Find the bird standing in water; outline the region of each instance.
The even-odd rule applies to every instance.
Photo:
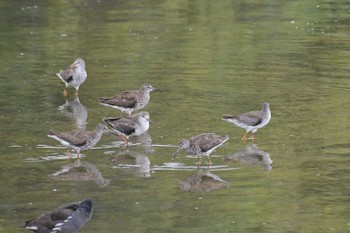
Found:
[[[128,116],[123,118],[113,117],[107,117],[103,119],[105,123],[106,123],[112,127],[113,129],[118,135],[126,144],[128,147],[128,140],[130,136],[139,136],[146,132],[149,128],[149,124],[151,123],[150,117],[148,112],[139,112],[141,113],[130,115]]]
[[[192,155],[198,156],[198,161],[200,156],[207,156],[209,165],[213,164],[212,163],[209,156],[216,148],[220,146],[228,140],[229,138],[227,135],[225,136],[218,135],[214,133],[206,133],[195,136],[194,136],[189,139],[184,139],[180,140],[178,148],[174,154],[173,155],[173,160],[182,148],[186,153]]]
[[[66,70],[62,70],[58,73],[55,74],[65,83],[65,88],[63,94],[66,98],[67,94],[67,90],[65,90],[69,87],[74,87],[76,91],[74,95],[78,96],[78,92],[80,85],[86,81],[87,77],[87,73],[85,69],[85,61],[81,58],[77,58],[74,62],[74,63],[69,66]]]
[[[109,132],[108,128],[103,124],[99,124],[94,131],[76,130],[68,132],[59,132],[51,130],[50,131],[48,135],[48,137],[52,138],[58,141],[64,146],[77,151],[78,155],[78,158],[80,158],[80,151],[89,149],[96,145],[99,141],[101,138],[103,133]],[[70,159],[71,155],[72,154],[68,150],[67,154]]]
[[[242,140],[246,141],[247,139],[247,133],[251,131],[252,133],[251,139],[254,140],[254,134],[258,129],[263,127],[268,124],[271,118],[271,112],[269,107],[269,103],[265,102],[262,105],[262,110],[260,111],[253,111],[237,115],[225,115],[222,120],[233,124],[237,126],[245,129],[245,133],[243,136]]]
[[[152,85],[148,84],[143,84],[139,90],[135,90],[125,91],[118,95],[111,97],[107,98],[101,97],[103,98],[99,98],[100,104],[114,108],[126,113],[130,115],[133,112],[139,110],[143,108],[149,103],[150,99],[150,92],[153,91],[162,91],[159,89],[155,89]]]

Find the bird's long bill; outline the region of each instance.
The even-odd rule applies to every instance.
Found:
[[[119,134],[111,130],[109,130],[108,133],[115,136],[119,136]]]
[[[77,68],[77,62],[73,63],[69,66],[66,68],[69,69]]]
[[[181,149],[179,146],[173,155],[172,158],[172,159],[176,159],[175,158],[180,151]]]
[[[153,124],[153,121],[150,119],[145,118],[147,119],[149,123]]]
[[[153,91],[157,91],[160,92],[165,91],[163,89],[153,88]]]

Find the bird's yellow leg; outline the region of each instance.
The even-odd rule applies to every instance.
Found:
[[[211,160],[209,156],[207,156],[208,160],[208,164],[211,165],[212,165],[212,164]]]
[[[201,159],[198,155],[196,164],[199,165],[202,163]]]
[[[125,142],[125,143],[128,148],[128,141],[123,135],[119,135],[120,139]]]
[[[247,136],[247,132],[245,132],[243,136],[242,140],[246,141],[247,139],[246,134]]]
[[[67,97],[67,93],[68,95],[66,88],[65,88],[63,92],[64,97]]]
[[[69,149],[66,153],[66,156],[69,158],[67,159],[71,159],[71,153]]]

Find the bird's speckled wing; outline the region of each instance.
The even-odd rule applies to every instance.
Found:
[[[139,93],[139,91],[137,90],[134,90],[130,91],[126,91],[120,94],[110,98],[99,98],[100,102],[106,104],[116,106],[127,108],[131,108],[135,107]]]
[[[262,112],[260,111],[252,111],[250,112],[244,113],[237,116],[237,118],[240,122],[244,122],[243,123],[251,126],[255,126],[261,123],[262,119]]]
[[[238,123],[253,126],[255,126],[261,123],[262,119],[262,112],[260,111],[251,111],[253,112],[249,112],[238,115],[226,115],[222,118],[225,120],[236,120],[237,122]]]
[[[67,82],[68,83],[72,81],[73,79],[73,73],[74,75],[73,69],[69,68],[70,69],[62,70],[61,70],[59,74],[63,81]]]
[[[126,135],[130,135],[134,133],[135,131],[135,121],[134,123],[131,119],[125,118],[105,118],[104,121],[114,129]]]
[[[190,139],[191,143],[198,145],[201,149],[203,153],[208,151],[214,147],[220,144],[226,137],[211,133],[207,133],[209,134],[203,134],[195,136]]]
[[[80,130],[74,130],[76,131],[66,132],[61,132],[49,131],[51,132],[48,134],[52,134],[59,138],[60,138],[65,141],[66,141],[75,146],[79,146],[80,147],[86,145],[88,138],[92,136],[93,132]]]

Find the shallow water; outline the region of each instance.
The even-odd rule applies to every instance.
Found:
[[[0,232],[23,232],[20,226],[26,221],[63,204],[89,197],[94,200],[94,215],[80,232],[346,232],[350,232],[349,207],[349,157],[350,153],[349,132],[350,101],[349,56],[349,4],[345,1],[334,3],[326,1],[226,1],[218,3],[211,1],[138,1],[134,2],[90,1],[37,1],[33,2],[9,1],[0,3],[1,18],[0,39],[2,68],[0,72],[0,158],[1,162],[0,197]],[[144,110],[149,112],[153,122],[148,133],[135,140],[127,151],[117,137],[105,135],[93,150],[83,151],[83,158],[67,160],[64,147],[46,136],[50,129],[65,131],[81,128],[92,130],[106,116],[125,116],[120,112],[98,104],[98,97],[112,96],[125,90],[138,89],[142,83],[149,83],[165,91],[151,93],[151,101]],[[230,140],[212,154],[213,165],[208,169],[205,158],[199,168],[196,164],[197,159],[181,153],[175,160],[170,160],[179,140],[206,132],[230,135]],[[272,118],[269,124],[257,132],[254,144],[242,142],[243,130],[220,120],[224,114],[234,114],[260,109],[263,101],[270,102]],[[79,101],[74,99],[74,90],[70,89],[67,100],[63,97],[63,83],[55,76],[56,72],[73,62],[76,57],[84,57],[87,66],[88,80],[80,87]],[[256,148],[258,157],[246,157],[245,151]],[[201,174],[213,178],[200,187]],[[65,111],[74,104],[76,112]]]

